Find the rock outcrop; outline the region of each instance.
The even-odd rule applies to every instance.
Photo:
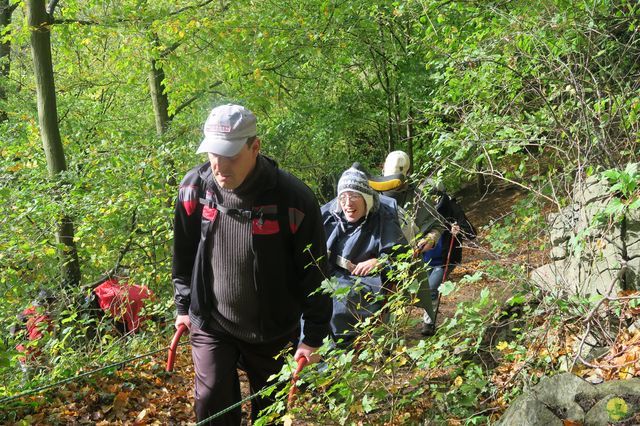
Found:
[[[545,378],[536,386],[516,399],[496,424],[502,426],[547,426],[569,424],[577,424],[587,426],[626,425],[640,424],[640,379],[623,380],[606,382],[598,385],[594,385],[570,373],[564,373],[551,377]]]
[[[586,296],[597,293],[604,294],[611,288],[615,292],[621,289],[640,289],[640,210],[626,210],[623,214],[616,217],[602,214],[616,201],[607,180],[592,176],[574,187],[571,204],[560,212],[548,216],[550,238],[553,246],[551,252],[552,262],[533,271],[531,277],[538,284],[556,294],[564,292]]]

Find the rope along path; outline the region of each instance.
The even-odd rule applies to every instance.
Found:
[[[274,388],[291,381],[291,377],[288,378],[284,378],[275,383],[272,384],[251,395],[232,405],[224,409],[201,421],[197,422],[195,426],[201,426],[225,414],[247,402],[253,399],[263,393],[271,390]]]
[[[170,348],[166,345],[165,347],[139,355],[86,372],[78,374],[69,378],[50,384],[42,386],[20,393],[0,399],[0,405],[1,405],[26,396],[39,393],[46,390],[89,376],[102,371],[121,366],[133,361],[143,358],[145,358],[160,352],[166,351]],[[179,344],[181,345],[187,343],[187,341]]]

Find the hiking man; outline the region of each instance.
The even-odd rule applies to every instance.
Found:
[[[265,386],[270,375],[280,372],[284,357],[273,358],[298,340],[301,316],[304,324],[304,339],[297,343],[294,359],[305,358],[310,362],[317,362],[316,350],[328,334],[332,308],[330,296],[312,293],[320,286],[326,267],[326,245],[318,202],[310,189],[294,176],[279,169],[274,161],[260,154],[261,141],[256,135],[256,116],[243,106],[228,104],[213,108],[204,125],[204,138],[196,152],[208,154],[208,162],[189,171],[181,182],[175,212],[173,279],[177,312],[176,327],[183,324],[189,327],[195,373],[195,412],[199,422],[240,401],[240,385],[236,368],[242,368],[247,374],[252,394]],[[242,421],[239,407],[209,424],[239,425]],[[254,421],[259,412],[273,401],[261,395],[252,401],[251,416]]]

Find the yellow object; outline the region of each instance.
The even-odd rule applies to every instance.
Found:
[[[606,409],[608,413],[610,419],[614,421],[618,421],[622,419],[627,416],[628,412],[628,406],[624,399],[617,397],[613,397],[608,401],[606,405]]]
[[[382,182],[374,181],[370,180],[369,183],[372,189],[376,190],[377,191],[386,191],[395,189],[402,185],[402,181],[399,179],[394,179],[388,181]]]
[[[370,187],[376,191],[380,192],[392,190],[401,187],[405,182],[405,177],[401,174],[394,174],[396,175],[373,177],[369,178],[369,183]]]

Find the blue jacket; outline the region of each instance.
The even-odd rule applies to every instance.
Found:
[[[384,305],[384,272],[362,277],[353,276],[340,264],[339,255],[353,264],[391,254],[395,245],[406,244],[393,202],[376,203],[365,219],[353,224],[347,222],[342,211],[338,210],[338,202],[335,198],[321,208],[324,229],[327,236],[328,262],[329,274],[337,279],[339,289],[350,288],[345,297],[334,298],[331,326],[334,337],[351,340],[357,336],[354,326],[357,321],[372,315]]]

